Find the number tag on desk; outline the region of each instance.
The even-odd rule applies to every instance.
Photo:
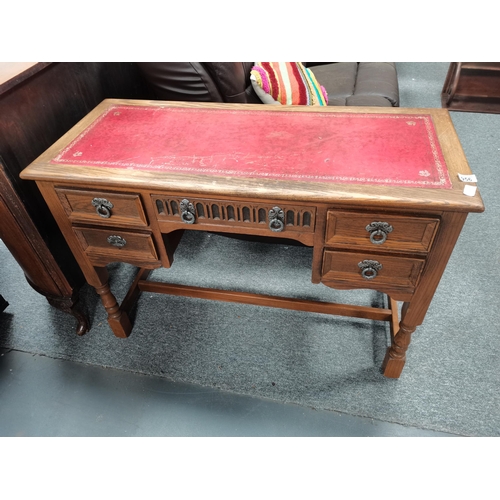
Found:
[[[477,181],[477,179],[475,175],[474,174],[468,175],[458,174],[459,179],[463,182],[472,182],[476,183]]]

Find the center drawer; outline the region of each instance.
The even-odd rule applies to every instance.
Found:
[[[316,208],[311,206],[285,205],[278,202],[248,202],[199,198],[191,197],[152,195],[152,200],[158,221],[203,225],[207,226],[248,227],[267,229],[271,232],[277,233],[291,231],[306,233],[313,233],[315,228]]]
[[[327,215],[327,224],[325,238],[326,246],[345,247],[350,249],[357,248],[363,248],[375,251],[381,250],[409,252],[428,252],[431,246],[440,222],[438,218],[432,218],[394,215],[379,213],[364,213],[330,210]]]

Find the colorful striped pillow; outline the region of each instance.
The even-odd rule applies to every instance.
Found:
[[[318,105],[325,106],[328,102],[328,98],[327,93],[323,86],[319,85],[312,71],[305,67],[299,62],[256,62],[252,68],[250,78],[254,89],[263,103],[270,104],[295,105]]]

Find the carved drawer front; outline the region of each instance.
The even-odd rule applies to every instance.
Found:
[[[272,232],[278,232],[295,231],[312,233],[314,231],[316,211],[315,207],[284,205],[280,203],[252,203],[194,198],[190,197],[168,197],[156,195],[152,195],[153,204],[159,221],[179,222],[187,224],[224,225],[224,226],[243,227],[267,228]]]
[[[137,265],[146,265],[158,262],[158,256],[150,233],[146,233],[122,231],[117,229],[100,229],[80,227],[74,227],[73,229],[82,248],[90,259],[95,264],[103,264],[113,262],[126,262]]]
[[[327,213],[326,245],[337,246],[343,246],[351,248],[361,247],[373,250],[385,250],[415,252],[428,252],[430,248],[439,224],[439,219],[433,218],[410,217],[393,215],[336,211],[332,210]]]
[[[357,252],[346,252],[330,250],[325,250],[323,260],[322,281],[346,285],[350,285],[354,288],[388,288],[412,291],[417,283],[425,261],[420,259],[401,257],[394,257],[389,255]]]
[[[109,192],[80,190],[60,188],[55,188],[68,217],[72,221],[79,221],[90,222],[99,224],[128,225],[140,226],[144,227],[148,225],[144,210],[138,194],[129,194]]]

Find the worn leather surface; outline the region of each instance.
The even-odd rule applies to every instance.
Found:
[[[166,100],[206,102],[261,103],[250,83],[250,72],[253,62],[143,62],[137,63],[156,98]],[[396,68],[394,63],[382,62],[345,62],[323,63],[304,63],[310,67],[319,83],[328,91],[329,105],[340,106],[346,105],[355,106],[399,106],[399,93]]]
[[[259,106],[251,106],[244,110],[143,106],[130,106],[120,105],[112,107],[55,158],[54,163],[179,173],[317,182],[364,183],[450,189],[451,185],[430,115],[307,112],[269,111]]]

